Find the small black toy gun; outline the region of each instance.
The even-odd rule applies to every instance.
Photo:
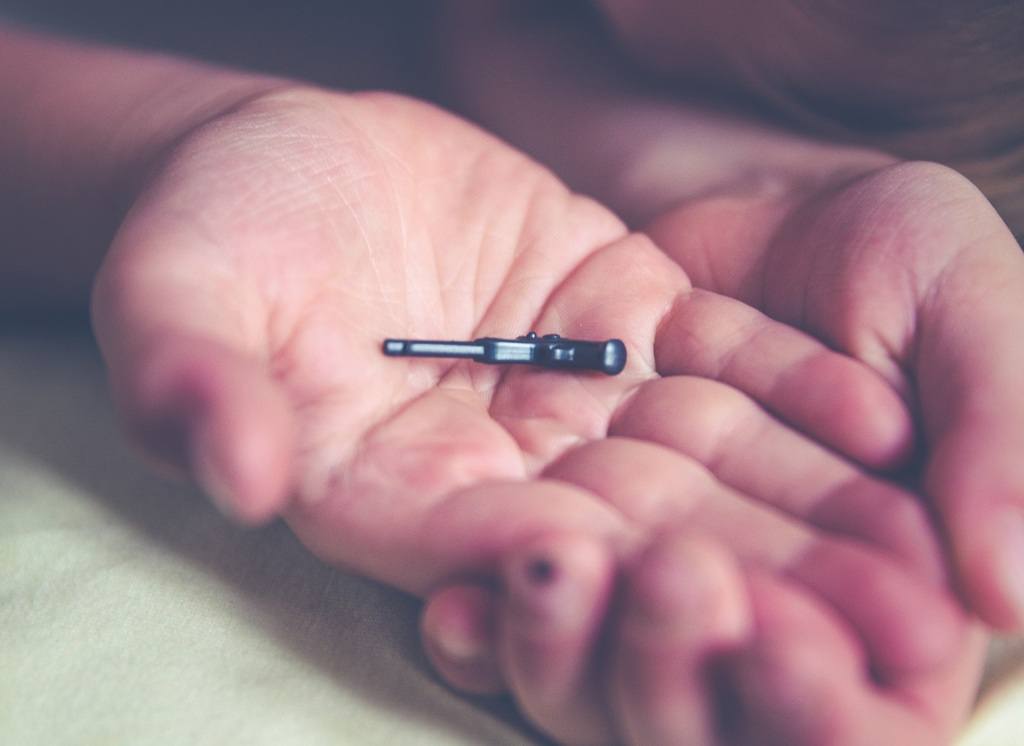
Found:
[[[514,339],[484,337],[470,342],[386,339],[383,345],[384,354],[390,356],[445,358],[464,358],[487,364],[522,364],[573,371],[592,370],[615,376],[622,371],[626,362],[626,348],[621,340],[589,341],[563,338],[556,334],[539,335],[532,332]]]

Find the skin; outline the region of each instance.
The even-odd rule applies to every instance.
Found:
[[[602,677],[585,675],[617,567],[639,562],[663,530],[685,524],[712,544],[709,573],[725,563],[736,608],[726,631],[710,628],[679,649],[679,658],[704,666],[706,647],[724,635],[740,661],[764,644],[772,625],[758,622],[755,600],[744,595],[747,573],[773,576],[762,604],[793,594],[819,610],[824,650],[842,639],[853,664],[836,672],[880,734],[918,729],[924,739],[947,733],[966,705],[977,666],[980,640],[943,587],[944,565],[927,516],[912,495],[877,479],[802,432],[828,438],[832,424],[809,415],[803,397],[838,395],[866,405],[852,410],[835,445],[869,461],[888,464],[905,456],[912,426],[905,405],[876,371],[727,297],[694,289],[680,266],[593,201],[572,194],[551,174],[493,138],[429,105],[386,94],[348,96],[288,87],[252,98],[188,133],[164,156],[122,225],[98,277],[92,312],[116,399],[133,433],[157,455],[187,465],[227,515],[252,523],[282,513],[306,545],[326,560],[425,597],[469,578],[510,583],[518,558],[546,545],[559,575],[592,565],[590,586],[575,589],[575,604],[540,602],[581,615],[568,625],[573,645],[552,645],[546,623],[518,637],[504,621],[506,658],[539,665],[503,671],[528,717],[565,743],[614,740],[622,722],[658,723],[646,700],[629,699],[621,678],[654,676],[648,670],[613,672],[607,684],[621,717],[594,720]],[[595,339],[621,335],[631,354],[622,376],[567,376],[552,372],[385,358],[378,347],[385,335],[460,339],[532,328]],[[682,368],[679,340],[710,339],[709,360],[734,358],[736,377],[726,384]],[[704,674],[695,670],[683,694],[704,720],[715,707]],[[751,350],[739,329],[762,336],[778,351],[744,373]],[[877,532],[876,511],[901,516],[895,529]],[[741,680],[766,691],[758,663]],[[861,691],[875,676],[886,685],[874,699]]]
[[[430,620],[454,597],[439,630],[489,631],[480,619],[500,618],[505,659],[537,649],[566,651],[566,658],[534,654],[544,667],[500,671],[535,722],[566,741],[720,739],[742,742],[769,731],[781,743],[858,743],[897,734],[903,742],[933,743],[947,737],[967,706],[980,643],[936,583],[944,574],[928,520],[911,495],[876,480],[815,440],[873,467],[891,466],[906,456],[911,440],[908,409],[886,376],[729,296],[692,288],[701,268],[684,272],[597,204],[574,195],[548,173],[491,138],[435,109],[393,96],[344,96],[250,79],[195,106],[196,118],[158,128],[160,145],[133,159],[122,197],[133,206],[104,265],[94,298],[95,322],[121,408],[135,435],[159,458],[189,466],[229,515],[254,522],[283,510],[301,537],[322,557],[431,598],[423,623],[432,644]],[[486,333],[513,334],[530,327],[582,336],[622,336],[630,347],[631,366],[621,379],[568,379],[552,374],[385,361],[378,340],[395,335],[464,338]],[[551,607],[515,581],[538,553],[576,587],[575,618],[555,624],[560,644],[545,644]],[[843,413],[844,427],[816,418],[804,401],[831,394],[866,405]],[[834,692],[841,723],[861,723],[832,734],[809,696],[776,697],[785,692]],[[609,627],[610,674],[601,677],[588,668],[595,629]],[[469,633],[461,663],[493,681],[495,668]],[[744,703],[743,730],[716,731],[720,699]],[[787,353],[764,361],[749,355],[744,333],[753,331]],[[665,580],[683,576],[723,592],[694,598]],[[731,663],[712,691],[704,670],[712,654]],[[503,583],[502,616],[485,586],[461,584],[467,577]],[[685,339],[707,340],[701,369],[691,369]],[[611,703],[612,721],[580,717],[595,710],[595,696]],[[612,572],[624,578],[622,603],[608,606]],[[668,657],[688,672],[683,683],[658,671]],[[891,599],[903,601],[929,619],[928,634]],[[806,665],[835,655],[849,664],[824,671]],[[879,508],[901,517],[895,530],[878,525]],[[621,467],[592,485],[586,479],[606,465]],[[750,426],[763,435],[755,444],[734,436]],[[708,625],[678,630],[679,621],[708,616]],[[647,490],[630,492],[646,460]],[[729,378],[714,370],[725,359],[735,360]],[[805,700],[801,718],[777,718]],[[878,581],[840,593],[864,575]],[[637,698],[632,681],[659,695]]]
[[[1018,5],[997,2],[928,4],[900,3],[771,2],[757,5],[754,16],[736,25],[741,3],[721,3],[681,20],[679,3],[609,1],[602,4],[615,34],[639,63],[653,65],[678,80],[719,81],[807,132],[841,142],[869,144],[899,155],[892,165],[864,163],[862,175],[843,184],[842,172],[820,185],[796,185],[786,197],[739,201],[760,214],[740,222],[749,232],[774,219],[780,227],[757,248],[710,239],[701,247],[680,234],[693,227],[722,232],[714,213],[736,225],[737,217],[728,205],[675,206],[645,225],[657,242],[678,260],[698,285],[742,299],[776,318],[796,325],[879,370],[917,411],[924,446],[918,484],[934,506],[951,541],[953,560],[970,605],[986,622],[1004,629],[1019,629],[1024,621],[1024,534],[1021,523],[1024,475],[1012,454],[1024,444],[1024,418],[1011,377],[1024,356],[1017,341],[1024,317],[1011,300],[1024,288],[1020,243],[1012,237],[1024,235],[1022,148],[1009,144],[1024,112],[1019,97],[1002,93],[1020,81],[1019,46],[1011,40],[1024,18]],[[714,79],[697,63],[675,55],[685,49],[722,62]],[[805,208],[822,216],[817,228],[782,223]],[[744,278],[721,268],[739,257],[761,267]],[[787,289],[805,283],[814,289],[799,301]],[[961,172],[906,160],[917,158],[940,160]],[[745,44],[713,31],[731,24]],[[793,36],[796,52],[771,41],[784,34]],[[928,59],[929,75],[913,72]],[[710,32],[695,39],[704,23]],[[755,276],[763,288],[750,287]]]
[[[1021,363],[1019,336],[1024,320],[1012,300],[1024,289],[1020,249],[1010,231],[978,190],[960,175],[936,164],[907,162],[871,150],[795,137],[766,124],[759,125],[713,105],[698,108],[643,86],[587,33],[565,33],[565,21],[466,5],[455,13],[452,100],[473,116],[556,167],[576,187],[599,196],[639,225],[686,270],[696,287],[733,297],[802,329],[864,363],[884,377],[914,412],[922,438],[915,464],[900,477],[917,485],[944,523],[966,600],[990,623],[1009,629],[1020,625],[1021,539],[1016,535],[1024,486],[1014,453],[1024,437],[1013,378]],[[464,587],[437,601],[443,612],[477,634],[475,677],[462,677],[438,655],[440,667],[457,686],[479,686],[487,659],[495,687],[514,659],[486,645],[488,625],[464,621],[493,619],[497,611]],[[843,718],[836,731],[806,743],[931,742],[950,735],[882,735],[895,720]],[[708,358],[709,337],[699,336],[679,345],[684,371],[720,378],[757,396],[751,384],[737,384],[736,371],[750,371],[741,361]],[[701,177],[708,162],[722,166],[713,181]],[[836,448],[840,431],[816,435]],[[428,608],[425,634],[439,636]],[[655,33],[671,34],[673,26],[663,23]],[[781,743],[803,742],[790,735],[778,737]],[[460,611],[458,593],[470,599]]]

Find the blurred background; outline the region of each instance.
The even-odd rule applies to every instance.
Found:
[[[325,84],[354,88],[378,87],[404,91],[423,88],[431,72],[422,63],[422,53],[434,6],[429,3],[412,3],[402,0],[359,0],[353,3],[336,0],[255,0],[185,0],[177,3],[158,0],[94,0],[86,3],[67,0],[0,0],[0,18],[25,24],[135,47],[164,50],[256,70],[286,75]]]

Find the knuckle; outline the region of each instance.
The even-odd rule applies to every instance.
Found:
[[[613,424],[611,434],[635,437],[662,443],[700,460],[710,457],[716,444],[733,430],[735,425],[752,413],[751,402],[737,390],[712,380],[693,376],[677,376],[650,381],[642,386]]]

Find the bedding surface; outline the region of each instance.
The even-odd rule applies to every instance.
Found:
[[[0,745],[19,746],[118,744],[384,745],[544,744],[521,723],[504,701],[463,699],[433,678],[416,642],[417,602],[397,592],[321,565],[280,525],[247,532],[227,524],[192,487],[157,477],[124,442],[114,421],[98,356],[85,333],[31,335],[0,333]],[[1017,746],[1024,743],[1024,644],[1006,639],[994,645],[983,695],[958,746]]]
[[[157,477],[120,436],[109,405],[101,364],[86,335],[39,338],[0,336],[0,745],[13,746],[152,744],[315,746],[322,744],[535,744],[504,703],[464,700],[433,678],[416,642],[418,603],[405,595],[324,566],[303,549],[282,524],[251,532],[230,526],[191,487]]]

